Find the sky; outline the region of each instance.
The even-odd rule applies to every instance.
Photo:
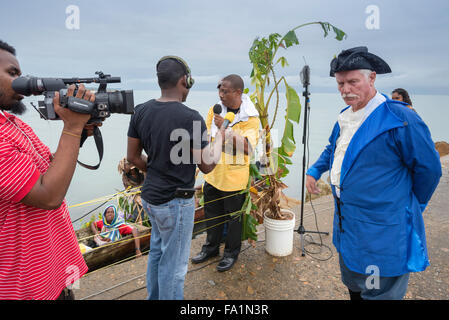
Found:
[[[155,67],[159,58],[165,55],[176,55],[186,59],[196,83],[192,90],[214,90],[219,79],[231,73],[239,74],[244,78],[246,87],[252,89],[249,77],[252,68],[247,54],[254,39],[277,32],[283,35],[300,24],[316,21],[329,22],[348,34],[345,40],[337,41],[332,34],[325,38],[319,25],[313,25],[297,31],[300,45],[278,52],[287,58],[290,66],[277,72],[285,76],[291,86],[300,87],[299,73],[306,61],[311,69],[311,92],[337,92],[335,79],[329,76],[329,65],[332,58],[343,50],[357,46],[367,46],[369,51],[382,57],[391,66],[392,74],[378,76],[376,83],[378,89],[388,94],[397,87],[405,88],[412,94],[430,94],[447,95],[449,91],[449,65],[447,54],[449,50],[448,22],[449,0],[418,1],[414,0],[321,0],[307,1],[297,0],[259,1],[146,0],[127,1],[103,0],[70,0],[10,1],[0,0],[0,39],[15,47],[23,74],[44,77],[91,77],[98,70],[122,78],[122,84],[113,86],[123,89],[158,90]],[[78,13],[72,11],[74,5]]]

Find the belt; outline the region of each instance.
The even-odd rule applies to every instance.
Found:
[[[177,188],[174,195],[174,198],[189,199],[193,197],[195,193],[196,190],[193,188]]]

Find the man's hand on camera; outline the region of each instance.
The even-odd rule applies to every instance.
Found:
[[[56,92],[53,101],[55,111],[64,122],[64,130],[68,131],[74,134],[78,134],[80,135],[84,127],[91,117],[91,114],[84,114],[72,111],[70,109],[61,107],[59,101],[59,92]],[[72,84],[68,87],[67,92],[67,96],[74,96],[78,98],[93,102],[95,101],[95,95],[91,90],[86,90],[84,85],[82,84],[79,85],[76,95],[74,95],[75,89],[75,85]],[[93,133],[93,125],[91,129]]]

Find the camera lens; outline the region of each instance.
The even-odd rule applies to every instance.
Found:
[[[122,113],[121,110],[121,108],[123,104],[123,99],[122,95],[120,91],[116,91],[112,92],[108,92],[108,99],[109,109],[111,113]]]

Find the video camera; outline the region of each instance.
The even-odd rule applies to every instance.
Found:
[[[56,120],[60,119],[54,109],[53,100],[55,96],[55,92],[59,91],[60,101],[60,105],[78,113],[90,114],[92,116],[87,123],[98,123],[103,121],[113,113],[130,114],[134,114],[134,106],[133,91],[129,90],[117,91],[119,90],[106,91],[107,83],[121,83],[120,77],[112,77],[101,72],[97,71],[98,78],[41,78],[26,76],[19,77],[12,82],[12,87],[14,91],[25,96],[36,95],[44,95],[44,101],[38,101],[38,109],[33,105],[43,118],[47,120]],[[67,89],[69,85],[73,84],[77,85],[82,83],[99,83],[98,91],[95,94],[95,101],[91,102],[71,96],[67,96]],[[103,154],[103,140],[98,126],[94,126],[93,130],[95,142],[99,155],[99,163],[94,166],[85,164],[79,161],[77,162],[84,167],[93,170],[98,169],[102,160]],[[80,148],[87,138],[87,131],[83,130],[81,137]],[[77,88],[75,88],[75,96]]]
[[[54,110],[53,100],[56,91],[60,92],[60,106],[68,108],[73,111],[86,114],[91,114],[91,118],[88,123],[100,122],[111,115],[111,113],[134,114],[134,102],[132,90],[112,91],[106,91],[106,87],[108,83],[121,83],[120,77],[112,77],[101,72],[97,71],[98,78],[41,78],[26,76],[19,77],[12,82],[12,87],[14,91],[25,96],[36,95],[44,95],[44,101],[38,101],[38,110],[42,118],[52,120],[56,120],[60,119]],[[72,84],[80,84],[83,83],[100,83],[98,90],[95,94],[95,102],[91,102],[78,98],[66,96],[68,86]]]

